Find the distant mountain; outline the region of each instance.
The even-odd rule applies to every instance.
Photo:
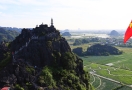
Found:
[[[112,30],[109,35],[112,36],[119,36],[120,35],[116,30]]]
[[[14,30],[18,32],[21,32],[22,28],[10,27],[1,27],[0,25],[0,28],[2,28],[6,30]]]
[[[62,36],[70,36],[72,35],[68,32],[64,32],[63,34],[62,32]]]
[[[61,34],[65,32],[69,32],[69,30],[67,29],[63,30],[60,30],[60,32]]]
[[[5,30],[4,28],[0,28],[0,42],[3,41],[11,41],[15,39],[15,37],[19,35],[19,32],[18,32],[14,30]]]

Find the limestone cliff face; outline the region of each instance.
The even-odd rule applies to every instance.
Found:
[[[49,28],[47,25],[40,24],[39,27],[33,28],[32,30],[26,29],[22,29],[22,31],[20,35],[16,37],[16,38],[12,43],[11,41],[10,50],[11,54],[10,57],[12,58],[8,59],[11,61],[4,67],[3,66],[0,72],[0,87],[5,86],[3,85],[8,85],[13,88],[20,88],[20,86],[24,88],[24,90],[38,90],[38,88],[47,88],[47,89],[44,90],[62,90],[70,88],[68,89],[81,90],[83,87],[87,90],[89,89],[89,76],[87,72],[87,75],[83,69],[83,61],[73,53],[65,38],[61,37],[60,33],[52,24]],[[49,88],[49,86],[52,87],[53,88]],[[49,68],[47,70],[46,66],[47,67]]]
[[[54,55],[55,53],[60,54],[62,54],[66,52],[71,52],[71,50],[66,40],[64,39],[66,38],[61,37],[59,31],[58,31],[53,27],[47,27],[47,25],[40,25],[40,26],[33,29],[34,30],[23,29],[21,34],[17,37],[16,38],[12,43],[12,52],[14,52],[14,57],[15,61],[19,61],[17,60],[22,59],[27,62],[35,66],[39,67],[43,67],[45,65],[51,65],[51,64],[54,60]],[[58,62],[60,62],[60,58],[58,58]]]

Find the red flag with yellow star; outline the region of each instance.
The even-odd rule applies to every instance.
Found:
[[[125,33],[124,39],[124,43],[126,43],[126,42],[132,35],[132,19]]]

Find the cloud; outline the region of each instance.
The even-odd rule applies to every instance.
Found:
[[[0,9],[2,10],[6,10],[8,8],[6,6],[2,5],[0,5]]]
[[[50,4],[52,4],[52,1],[48,0],[0,0],[0,3],[3,4],[8,4],[21,5],[30,5],[28,6],[33,5],[38,5],[36,6],[43,5],[47,5],[47,3]]]
[[[0,0],[0,10],[1,8],[0,17],[1,15],[0,19],[3,18],[8,21],[9,20],[13,22],[15,21],[13,20],[17,20],[25,24],[20,24],[25,26],[29,25],[24,22],[25,21],[27,20],[27,22],[29,21],[33,23],[37,23],[42,22],[47,23],[46,22],[50,23],[50,20],[48,20],[52,17],[55,21],[56,27],[58,27],[62,29],[67,28],[74,29],[78,28],[87,29],[92,29],[115,28],[126,28],[127,25],[132,18],[131,5],[131,0]]]
[[[0,17],[5,17],[7,15],[5,13],[1,12],[0,13]]]
[[[15,0],[0,0],[0,3],[3,4],[17,4],[19,3]]]

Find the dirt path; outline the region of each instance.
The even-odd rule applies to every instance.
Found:
[[[95,70],[100,70],[101,69],[102,70],[107,70],[109,75],[116,76],[132,76],[132,75],[117,75],[111,74],[111,71],[107,68],[108,69],[103,69],[100,67],[98,67],[99,69],[92,69],[90,66],[89,69],[90,69],[95,72],[97,71]],[[117,70],[119,68],[114,68],[112,69]],[[130,72],[132,72],[131,70]]]
[[[110,78],[105,77],[94,73],[89,72],[91,73],[89,74],[92,74],[98,77],[103,78],[110,81],[120,84],[121,84],[121,82],[114,80]],[[129,87],[132,88],[132,85],[128,85],[124,84],[124,85]]]
[[[109,75],[116,76],[132,76],[132,75],[117,75],[111,74],[111,72],[108,68],[107,70]]]
[[[101,81],[100,82],[99,86],[94,89],[98,89],[101,85],[102,83],[100,77],[97,78]]]
[[[91,74],[93,78],[93,81],[91,83],[92,85],[95,81],[95,79],[94,75]]]

